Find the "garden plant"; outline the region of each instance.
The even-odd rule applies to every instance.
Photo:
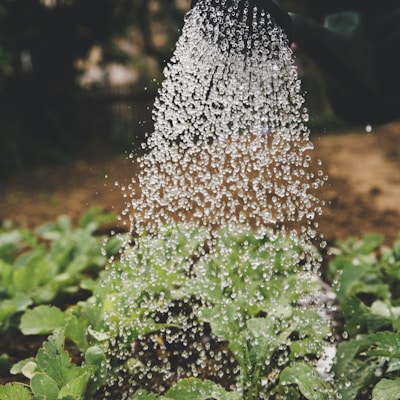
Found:
[[[332,398],[353,399],[397,399],[399,384],[399,308],[397,290],[400,279],[400,242],[395,242],[391,248],[382,246],[382,236],[369,235],[360,240],[350,239],[334,247],[326,275],[336,294],[335,335],[323,321],[323,317],[311,305],[301,306],[297,286],[302,284],[302,271],[293,261],[298,260],[301,249],[285,251],[287,239],[275,236],[256,237],[249,231],[230,232],[222,227],[215,252],[199,251],[204,242],[204,231],[190,226],[166,226],[158,237],[143,237],[134,239],[142,242],[134,260],[145,265],[150,278],[140,275],[144,269],[122,262],[118,251],[127,237],[96,237],[96,228],[110,216],[92,210],[82,217],[82,227],[74,228],[65,217],[33,231],[5,227],[0,234],[1,320],[2,338],[9,343],[19,335],[26,343],[39,336],[35,355],[19,360],[2,348],[1,367],[4,375],[9,368],[14,380],[0,387],[0,399],[92,399],[105,397],[139,399],[180,399],[189,395],[194,399],[259,399],[328,399]],[[267,249],[271,239],[279,249],[275,254],[275,269],[267,288],[262,283],[261,269],[253,268],[249,260],[268,258]],[[330,374],[319,371],[316,361],[333,342],[337,347],[337,354]],[[320,281],[313,286],[301,286],[308,299],[320,293]],[[162,376],[160,363],[171,363],[176,373],[173,377]],[[195,348],[195,361],[184,355],[185,346]],[[225,263],[227,276],[218,275],[220,263]],[[130,387],[117,385],[123,374]],[[117,337],[123,338],[124,351],[116,345]],[[115,268],[103,269],[111,257]],[[164,245],[172,239],[176,246],[173,250]],[[195,267],[204,262],[207,268],[199,268]],[[220,285],[223,278],[229,286]],[[166,313],[173,306],[174,312]]]
[[[327,244],[317,230],[324,203],[316,195],[327,179],[319,160],[313,164],[308,123],[309,119],[288,38],[272,14],[252,2],[204,0],[189,13],[154,107],[154,130],[143,147],[144,154],[136,160],[139,170],[124,192],[125,208],[117,219],[125,229],[116,234],[105,235],[101,225],[115,217],[92,209],[83,216],[79,227],[74,227],[66,216],[31,231],[5,225],[0,233],[0,328],[2,335],[1,366],[9,382],[0,387],[0,399],[66,400],[83,399],[117,399],[270,400],[398,399],[400,379],[399,318],[400,242],[385,248],[379,234],[340,242],[324,256],[320,253]],[[28,349],[21,351],[21,342],[29,343]]]

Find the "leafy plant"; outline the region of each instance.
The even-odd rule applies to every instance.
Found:
[[[219,343],[228,343],[229,349],[240,371],[239,380],[226,390],[238,390],[245,399],[275,398],[280,399],[287,398],[288,393],[310,399],[317,395],[319,399],[334,398],[329,384],[315,372],[313,360],[317,360],[322,354],[325,340],[330,334],[317,309],[310,304],[302,306],[302,301],[316,297],[320,287],[318,280],[310,280],[310,274],[299,267],[304,250],[287,239],[269,232],[261,237],[240,228],[236,231],[221,229],[212,240],[214,248],[208,248],[209,238],[205,229],[188,226],[167,226],[155,237],[143,237],[138,239],[134,247],[114,267],[114,274],[107,284],[107,296],[103,304],[108,320],[110,336],[118,339],[117,349],[110,356],[120,357],[121,368],[115,372],[119,377],[122,370],[130,370],[131,378],[127,378],[131,385],[138,384],[135,377],[153,373],[152,368],[157,371],[157,365],[127,350],[132,343],[150,340],[144,345],[166,352],[173,351],[175,338],[182,338],[176,331],[192,331],[191,335],[206,336],[207,326],[211,327],[211,332]],[[176,303],[188,312],[173,312]],[[180,351],[189,352],[190,342]],[[227,373],[221,366],[221,376]],[[195,362],[201,365],[201,357]]]
[[[336,284],[337,298],[344,321],[344,337],[349,340],[344,341],[338,346],[336,362],[334,366],[338,388],[343,400],[371,398],[375,400],[392,400],[399,399],[400,375],[400,298],[398,289],[400,282],[400,241],[395,242],[392,248],[382,246],[383,238],[379,235],[367,235],[361,240],[352,239],[339,243],[330,266],[331,277]]]
[[[85,398],[89,381],[98,367],[89,363],[79,367],[71,362],[69,355],[64,349],[64,334],[62,329],[56,329],[39,350],[36,358],[25,360],[15,365],[12,370],[13,373],[21,373],[30,379],[30,388],[32,393],[36,399],[56,400],[59,399],[75,399],[77,400]],[[18,385],[15,385],[13,390],[20,390]]]
[[[30,387],[33,394],[61,398],[68,388],[80,386],[74,396],[88,398],[101,391],[106,384],[118,393],[118,383],[122,379],[136,391],[131,399],[180,399],[184,393],[194,399],[216,398],[221,399],[333,399],[334,394],[330,385],[316,370],[316,362],[323,353],[325,340],[331,334],[312,300],[319,296],[320,285],[302,265],[304,248],[273,232],[260,235],[239,228],[235,231],[222,229],[210,237],[206,229],[180,225],[164,226],[157,236],[137,238],[133,247],[127,237],[110,240],[125,243],[125,250],[97,280],[87,281],[93,296],[64,310],[44,304],[25,311],[20,319],[19,327],[24,335],[51,334],[36,357],[19,362],[11,369],[14,374],[23,374],[30,379]],[[158,389],[165,394],[158,395],[147,393],[146,388],[156,389],[158,385],[139,387],[145,380],[142,376],[161,376],[165,362],[175,371],[195,368],[202,378],[188,377],[167,382],[163,377]],[[83,363],[80,367],[70,362],[63,347],[65,338],[80,350]],[[58,242],[60,229],[51,228],[47,238]],[[74,381],[78,370],[82,377],[79,385]],[[6,390],[21,390],[16,384]],[[61,378],[57,380],[53,375],[56,370]]]
[[[14,267],[17,260],[44,245],[48,261],[57,257],[57,274],[63,274],[72,265],[87,265],[76,269],[75,281],[66,280],[59,288],[50,304],[37,302],[37,297],[29,296],[29,305],[25,306],[21,295],[21,310],[8,320],[25,335],[50,335],[36,355],[14,365],[10,371],[29,379],[29,387],[16,382],[0,387],[0,398],[92,399],[101,396],[104,390],[131,399],[209,399],[329,399],[358,400],[369,398],[375,400],[399,399],[400,375],[400,240],[390,248],[382,245],[381,235],[369,235],[361,240],[351,239],[337,244],[327,274],[335,289],[343,337],[338,346],[333,368],[334,380],[320,374],[316,363],[324,355],[326,342],[332,340],[330,330],[316,305],[321,295],[320,282],[307,267],[304,255],[314,251],[273,232],[255,233],[238,227],[234,230],[223,228],[211,235],[206,229],[187,225],[164,226],[157,235],[133,239],[128,236],[110,238],[108,243],[95,236],[97,212],[92,212],[82,220],[84,228],[73,228],[59,221],[34,233],[8,229],[0,237],[2,261]],[[67,288],[85,288],[92,296],[62,309],[54,303]],[[2,280],[2,295],[10,292],[7,283],[13,287],[13,280]],[[87,264],[72,261],[83,254],[93,261]],[[13,276],[14,270],[6,269],[2,268],[2,277]],[[98,248],[90,248],[79,244],[83,238]],[[101,269],[107,259],[113,260],[109,269]],[[120,384],[130,386],[130,398],[125,386],[120,392]],[[2,327],[7,334],[11,323]],[[162,374],[167,370],[174,379]],[[75,349],[71,360],[70,349]]]
[[[103,238],[94,236],[94,232],[101,224],[115,217],[111,214],[102,213],[98,210],[92,209],[81,218],[81,226],[77,228],[73,227],[68,217],[60,216],[56,223],[47,224],[40,227],[34,232],[22,229],[3,230],[0,234],[0,331],[4,331],[10,326],[17,326],[19,316],[32,305],[45,304],[51,302],[56,303],[62,296],[75,294],[84,289],[85,281],[91,277],[96,278],[99,272],[105,265],[109,256],[117,251],[120,245],[117,239],[110,240],[102,250]]]

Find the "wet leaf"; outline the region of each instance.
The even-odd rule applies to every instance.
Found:
[[[400,379],[391,380],[389,379],[381,379],[374,388],[372,394],[372,400],[400,400]]]
[[[158,394],[150,393],[149,393],[143,390],[138,390],[134,395],[129,398],[129,400],[168,400],[166,397],[157,395]]]
[[[293,384],[299,387],[300,390],[304,397],[309,400],[328,400],[330,390],[327,384],[318,374],[312,366],[303,362],[297,362],[286,368],[280,373],[280,384],[285,385],[289,385]]]
[[[44,343],[42,348],[38,351],[37,358],[38,366],[43,372],[54,380],[59,387],[61,387],[70,379],[79,374],[79,370],[77,366],[71,364],[69,355],[64,349],[64,334],[62,330],[56,330],[48,339],[48,341]]]
[[[69,397],[74,400],[82,400],[84,397],[88,383],[92,375],[96,368],[92,366],[85,366],[80,368],[79,375],[74,378],[67,381],[63,387],[59,390],[58,398],[64,399]]]
[[[192,378],[182,380],[169,390],[166,395],[168,399],[180,400],[184,399],[189,400],[203,400],[209,398],[214,398],[220,400],[237,400],[242,399],[238,392],[229,392],[227,391],[219,385],[211,381],[202,381],[198,379]]]
[[[372,345],[366,353],[367,356],[374,357],[378,357],[378,356],[394,358],[400,358],[400,333],[387,331],[388,332],[379,332],[375,334],[369,336]]]
[[[0,399],[3,400],[31,400],[33,396],[31,392],[27,387],[22,384],[18,383],[9,383],[4,386],[0,386]]]
[[[55,380],[48,375],[44,373],[36,373],[32,378],[30,382],[32,391],[37,397],[46,399],[47,400],[57,400],[60,389]]]

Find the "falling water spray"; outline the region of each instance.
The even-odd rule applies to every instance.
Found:
[[[314,291],[321,259],[310,243],[318,237],[315,217],[321,213],[323,205],[316,194],[327,178],[311,158],[312,145],[307,126],[308,116],[287,35],[270,13],[253,2],[234,0],[199,0],[186,17],[184,27],[173,56],[164,72],[165,78],[155,102],[154,131],[148,137],[144,154],[138,161],[141,171],[133,178],[132,193],[122,216],[129,216],[130,230],[119,260],[113,264],[108,284],[113,290],[106,320],[112,334],[109,351],[110,369],[114,370],[113,384],[121,387],[126,399],[139,388],[163,393],[178,380],[192,376],[224,383],[227,390],[236,390],[248,399],[268,398],[272,378],[262,376],[270,362],[266,359],[251,367],[240,360],[240,343],[253,337],[258,346],[270,337],[283,337],[295,322],[298,338],[306,337],[309,312],[321,315],[319,292]],[[282,340],[280,364],[291,363],[288,349],[295,338],[289,335]],[[296,294],[292,303],[284,304],[285,290]],[[322,318],[313,328],[325,332]],[[281,288],[276,277],[283,277],[285,282]]]

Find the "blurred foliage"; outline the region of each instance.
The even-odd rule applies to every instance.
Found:
[[[81,87],[79,80],[83,72],[79,60],[86,60],[94,46],[101,49],[100,67],[114,62],[133,65],[139,74],[141,87],[148,86],[152,79],[161,79],[163,68],[170,57],[184,21],[184,14],[189,8],[191,0],[0,0],[0,180],[9,172],[42,164],[67,162],[79,157],[100,154],[106,149],[113,149],[114,144],[105,122],[105,112],[88,90]],[[318,72],[302,53],[298,52],[299,75],[304,82],[303,88],[307,93],[307,105],[313,122],[313,114],[325,116],[328,107],[324,98],[323,86],[318,77]],[[286,10],[297,12],[302,12],[302,2],[295,0],[281,0]]]
[[[184,15],[190,6],[189,0],[176,0],[172,1],[158,0],[134,0],[134,11],[133,26],[136,27],[136,32],[140,37],[142,41],[141,56],[149,56],[154,58],[161,70],[162,70],[171,55],[179,35],[184,22]]]
[[[126,62],[129,56],[116,45],[116,39],[126,36],[127,29],[133,26],[137,28],[135,34],[141,40],[143,55],[155,58],[160,67],[169,56],[172,45],[178,34],[179,24],[183,24],[183,11],[173,2],[156,0],[0,0],[0,176],[4,176],[4,172],[38,164],[67,161],[80,153],[87,151],[93,141],[107,141],[107,137],[99,137],[102,119],[96,116],[96,110],[91,110],[92,105],[88,102],[87,95],[78,83],[81,72],[77,67],[77,60],[86,58],[91,48],[98,46],[102,51],[101,63]],[[153,42],[153,30],[157,28],[156,23],[167,27],[166,34],[168,38],[160,47]]]
[[[129,23],[130,0],[120,0],[112,2],[106,0],[53,1],[48,7],[38,0],[2,0],[0,7],[0,131],[0,145],[1,151],[0,166],[8,169],[35,164],[39,162],[65,161],[70,153],[82,145],[76,141],[82,136],[82,126],[80,122],[84,116],[81,106],[82,95],[77,84],[78,71],[75,67],[75,60],[86,57],[90,48],[97,43],[103,44],[106,50],[116,35],[121,34]]]

